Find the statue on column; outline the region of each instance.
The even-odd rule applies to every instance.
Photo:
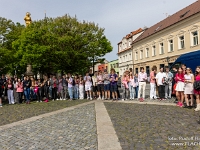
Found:
[[[32,21],[30,15],[32,15],[28,12],[27,12],[25,17],[24,18],[26,24],[26,28],[29,24],[31,24]]]
[[[27,12],[25,17],[24,18],[26,25],[26,27],[31,24],[32,21],[30,15],[32,15],[28,12]],[[33,76],[34,74],[32,71],[32,67],[29,63],[27,66],[27,69],[25,75],[28,76]]]

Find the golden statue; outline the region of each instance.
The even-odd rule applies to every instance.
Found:
[[[28,12],[27,11],[25,18],[24,19],[27,27],[32,21],[30,15],[32,15]]]

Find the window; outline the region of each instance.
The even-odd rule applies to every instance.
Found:
[[[149,55],[149,48],[146,48],[146,56],[148,59]]]
[[[127,60],[127,54],[126,56],[126,62]]]
[[[146,66],[146,72],[149,77],[150,74],[150,70],[149,66]]]
[[[135,52],[135,60],[138,60],[138,52]]]
[[[130,52],[129,56],[129,60],[132,60],[132,57]]]
[[[120,56],[119,62],[121,63],[122,61]]]
[[[123,63],[125,60],[125,56],[123,56]]]
[[[153,46],[152,49],[152,56],[156,56],[156,46]]]
[[[131,40],[129,40],[129,48],[131,45]]]
[[[164,54],[164,44],[162,43],[160,43],[160,54]]]
[[[140,50],[140,59],[143,59],[143,50]]]
[[[173,40],[171,40],[173,39],[169,40],[169,52],[172,52],[173,50]]]
[[[194,46],[198,45],[198,32],[196,31],[194,32],[192,32],[193,47]]]
[[[136,68],[135,71],[138,75],[138,68]]]
[[[179,39],[179,49],[183,49],[185,47],[184,42],[184,36],[180,36]]]

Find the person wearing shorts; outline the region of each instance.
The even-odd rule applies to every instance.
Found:
[[[104,86],[103,75],[101,71],[99,71],[97,78],[97,85],[99,98],[97,99],[100,100],[100,99],[104,100]]]
[[[117,91],[117,87],[118,75],[116,74],[114,69],[111,69],[110,80],[110,89],[112,93],[112,95],[113,101],[118,99]]]
[[[104,88],[105,96],[105,100],[111,99],[110,98],[110,74],[108,74],[107,70],[104,70],[103,81],[104,79]]]
[[[87,94],[87,99],[93,100],[92,99],[91,91],[92,83],[92,79],[89,75],[89,73],[86,73],[86,76],[84,77],[85,85],[85,90]]]

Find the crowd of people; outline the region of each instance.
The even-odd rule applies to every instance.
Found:
[[[195,111],[199,111],[200,109],[200,67],[199,65],[196,69],[195,74],[193,74],[191,68],[187,68],[185,64],[182,64],[179,68],[173,67],[173,72],[170,72],[169,67],[166,66],[165,68],[161,67],[159,72],[158,73],[156,67],[153,67],[149,77],[150,87],[150,98],[151,100],[156,99],[162,100],[171,99],[173,94],[175,95],[177,102],[177,106],[186,108],[190,108],[195,107],[196,102],[196,106]],[[147,74],[148,73],[144,72],[144,68],[142,67],[140,72],[134,76],[131,72],[125,72],[122,78],[123,98],[122,100],[127,99],[128,99],[128,93],[130,93],[130,99],[133,99],[134,95],[134,90],[137,97],[140,102],[144,102],[145,96],[146,83],[148,79]],[[197,101],[194,101],[194,96],[196,100]]]
[[[75,75],[73,76],[69,73],[65,75],[56,77],[55,75],[50,75],[50,77],[44,75],[43,79],[34,79],[34,77],[30,77],[26,76],[23,79],[15,77],[5,77],[3,74],[0,80],[0,107],[2,107],[2,97],[7,97],[9,104],[19,104],[23,103],[30,104],[30,101],[35,100],[38,102],[43,102],[43,101],[47,102],[50,100],[54,101],[57,100],[65,100],[69,99],[71,101],[75,99],[83,99],[87,98],[89,100],[96,99],[101,100],[99,99],[105,100],[113,98],[113,102],[114,101],[118,100],[119,96],[117,84],[118,80],[118,76],[113,68],[109,74],[107,70],[95,72],[94,75],[91,70],[85,76],[79,75]]]
[[[32,77],[24,77],[22,81],[20,78],[14,77],[5,77],[3,74],[0,80],[0,107],[2,107],[2,97],[7,97],[9,104],[20,104],[24,102],[29,105],[31,100],[37,100],[37,102],[47,102],[50,100],[54,101],[57,100],[65,100],[69,99],[71,101],[75,99],[85,99],[91,100],[95,99],[100,100],[110,100],[117,101],[120,97],[122,101],[129,100],[137,99],[142,103],[145,99],[146,82],[150,82],[150,100],[159,99],[160,101],[168,99],[171,99],[173,94],[175,95],[177,102],[177,106],[187,108],[191,108],[196,106],[195,111],[200,111],[200,69],[199,65],[196,69],[196,71],[194,75],[191,69],[182,64],[180,68],[173,68],[173,72],[170,72],[169,67],[161,68],[157,73],[157,68],[153,67],[149,77],[142,67],[140,72],[135,74],[130,70],[125,71],[121,78],[120,78],[113,68],[108,74],[107,70],[102,71],[98,71],[93,74],[91,69],[85,76],[79,75],[75,75],[73,76],[69,73],[65,75],[56,77],[55,75],[45,76],[41,79],[37,79],[37,80]],[[123,93],[121,98],[118,88],[120,85]]]

